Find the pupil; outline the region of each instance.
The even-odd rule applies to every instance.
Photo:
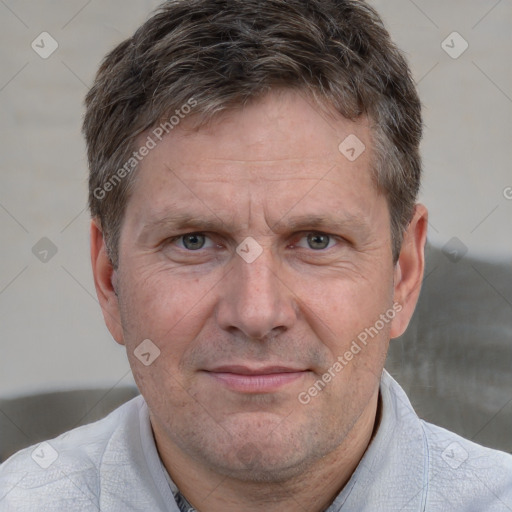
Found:
[[[311,248],[316,249],[324,249],[328,246],[329,242],[329,237],[328,235],[316,234],[311,234],[309,235],[308,236],[308,243]]]
[[[202,248],[205,242],[205,239],[203,235],[191,234],[193,235],[186,235],[183,239],[184,246],[188,249],[192,250],[196,250]]]

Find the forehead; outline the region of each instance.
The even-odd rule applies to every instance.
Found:
[[[362,118],[354,122],[337,115],[328,116],[311,100],[299,93],[289,91],[270,95],[247,106],[223,113],[206,125],[193,129],[186,118],[157,144],[139,165],[137,184],[131,200],[147,211],[155,219],[174,209],[178,215],[186,215],[186,208],[196,206],[195,212],[208,210],[208,206],[233,213],[258,196],[270,208],[275,207],[282,212],[295,202],[294,213],[302,212],[311,215],[335,214],[331,208],[343,198],[346,205],[352,204],[350,215],[355,216],[369,208],[366,202],[378,195],[373,183],[371,168],[372,152],[369,125],[366,119]],[[324,211],[314,211],[322,206]]]
[[[235,107],[220,113],[209,122],[194,129],[189,129],[189,121],[194,122],[193,112],[188,121],[186,117],[170,136],[177,135],[175,141],[185,145],[190,141],[195,144],[204,142],[203,156],[240,162],[277,162],[287,160],[330,159],[334,161],[340,158],[340,144],[348,137],[352,140],[365,140],[366,146],[370,143],[369,121],[364,115],[353,121],[345,118],[332,107],[317,102],[301,91],[285,90],[278,90],[243,106]],[[180,158],[186,163],[188,156],[197,156],[183,153]]]

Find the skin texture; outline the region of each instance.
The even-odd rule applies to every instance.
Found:
[[[157,447],[169,473],[187,499],[201,512],[267,510],[272,511],[323,510],[344,486],[366,450],[374,429],[378,402],[378,386],[390,338],[399,336],[406,328],[418,298],[423,271],[427,210],[419,204],[406,233],[399,261],[393,266],[388,208],[385,197],[376,188],[370,174],[371,138],[366,119],[353,122],[338,116],[324,119],[311,100],[294,91],[275,92],[242,109],[230,111],[199,130],[189,130],[186,119],[143,159],[125,215],[120,238],[120,265],[115,273],[110,264],[98,221],[91,222],[91,253],[96,288],[108,328],[117,342],[125,345],[136,382],[148,404]],[[230,387],[216,370],[227,365],[259,370],[275,366],[294,370],[292,380],[270,387],[243,389]],[[359,333],[372,326],[397,303],[400,310],[306,405],[297,400],[346,352]],[[365,143],[367,149],[353,163],[340,153],[338,145],[351,133]],[[134,355],[135,348],[147,338],[161,351],[158,357],[147,367]],[[250,264],[235,251],[248,236],[255,240],[263,253]],[[201,233],[200,238],[180,238],[189,233]],[[176,225],[190,217],[186,226]]]

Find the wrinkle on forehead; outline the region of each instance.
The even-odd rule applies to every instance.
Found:
[[[266,160],[245,160],[215,159],[198,161],[193,163],[186,163],[176,162],[176,167],[171,170],[187,183],[200,182],[204,183],[217,181],[221,183],[244,181],[262,182],[266,181],[271,182],[288,180],[293,181],[320,180],[325,178],[327,174],[341,165],[340,161],[333,158],[329,160],[325,159],[298,159]],[[354,167],[354,172],[366,172],[362,166]]]

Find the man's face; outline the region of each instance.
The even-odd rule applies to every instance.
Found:
[[[338,448],[361,417],[374,414],[379,380],[394,321],[376,322],[391,309],[395,300],[389,214],[385,197],[377,191],[369,172],[372,154],[369,128],[366,123],[324,118],[314,104],[298,94],[288,92],[269,96],[196,131],[186,130],[186,120],[158,144],[141,163],[136,182],[127,207],[120,240],[120,264],[116,278],[122,329],[109,325],[116,340],[125,343],[135,379],[149,407],[157,440],[220,473],[250,478],[278,478],[295,472]],[[367,145],[365,151],[353,162],[337,148],[351,134]],[[160,349],[160,355],[147,367],[133,353],[145,339]],[[344,355],[363,331],[373,328],[372,333],[348,361]]]

